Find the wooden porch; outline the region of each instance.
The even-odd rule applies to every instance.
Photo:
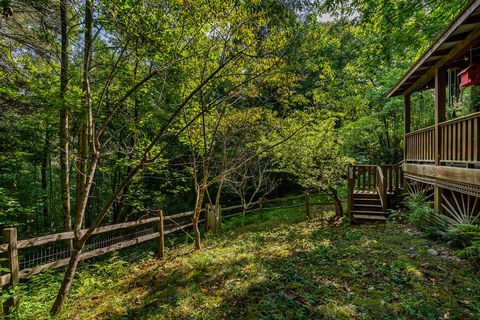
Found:
[[[427,194],[427,199],[433,199],[435,211],[442,214],[458,217],[465,216],[480,216],[480,112],[471,111],[480,110],[480,106],[467,112],[463,112],[465,116],[447,119],[447,100],[452,105],[452,100],[459,98],[452,93],[473,85],[478,85],[480,76],[480,0],[476,0],[471,3],[441,35],[395,86],[389,94],[389,97],[404,96],[404,161],[401,172],[392,169],[402,182],[393,183],[385,177],[382,167],[357,166],[349,169],[349,202],[353,220],[361,218],[361,194],[369,193],[380,199],[383,213],[387,213],[389,195],[400,191],[403,185],[406,192]],[[433,126],[411,132],[412,94],[424,90],[433,90],[435,109]],[[467,70],[472,70],[467,79],[461,75]]]

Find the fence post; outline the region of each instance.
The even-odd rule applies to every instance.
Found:
[[[219,229],[220,224],[221,206],[206,204],[206,232],[211,232],[216,233]]]
[[[309,194],[308,193],[304,193],[304,200],[306,216],[308,219],[311,218],[310,213],[309,196]]]
[[[7,267],[10,271],[11,277],[10,282],[8,286],[13,287],[18,283],[19,279],[19,266],[18,261],[17,238],[17,228],[7,228],[3,230],[3,242],[8,243],[7,260]],[[11,314],[11,309],[17,305],[18,301],[18,297],[12,296],[5,301],[3,305],[3,310],[5,316]]]
[[[164,219],[163,210],[160,210],[159,217],[160,218],[158,228],[159,235],[158,242],[158,257],[159,259],[163,259],[164,257]]]

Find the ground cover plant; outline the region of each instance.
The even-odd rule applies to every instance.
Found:
[[[265,214],[247,216],[244,227],[238,218],[225,222],[220,235],[206,235],[203,250],[192,252],[191,240],[177,238],[177,243],[170,247],[165,260],[146,259],[135,264],[129,264],[117,255],[91,269],[82,270],[64,309],[58,318],[75,319],[262,319],[478,319],[480,315],[480,279],[467,263],[451,255],[448,249],[423,237],[417,232],[401,224],[394,223],[366,225],[332,224],[328,217],[317,215],[314,219],[306,221],[303,208],[275,210]],[[22,293],[18,314],[19,319],[47,318],[49,301],[54,298],[58,276],[52,271],[30,279]]]
[[[393,217],[416,228],[430,238],[440,240],[450,245],[455,250],[454,254],[463,259],[467,259],[476,266],[480,265],[480,227],[477,215],[472,210],[472,214],[460,214],[450,217],[442,213],[435,213],[433,209],[433,204],[429,202],[425,193],[406,195],[403,202],[405,208],[395,213]]]

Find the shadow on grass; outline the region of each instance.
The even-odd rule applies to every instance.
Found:
[[[459,261],[426,255],[425,251],[429,244],[423,239],[408,236],[395,225],[370,225],[351,227],[342,226],[338,227],[326,226],[321,220],[293,224],[274,225],[267,222],[259,226],[244,226],[247,231],[229,232],[206,241],[207,248],[184,258],[178,257],[151,268],[146,268],[124,283],[120,295],[128,296],[120,311],[105,312],[98,317],[112,319],[161,319],[165,318],[186,319],[378,319],[434,319],[446,317],[453,319],[478,319],[480,315],[480,283],[476,275]]]

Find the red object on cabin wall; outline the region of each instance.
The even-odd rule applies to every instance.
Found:
[[[465,88],[473,85],[477,85],[480,84],[480,64],[473,64],[468,67],[459,73],[459,75],[461,78],[460,86],[461,88]]]

